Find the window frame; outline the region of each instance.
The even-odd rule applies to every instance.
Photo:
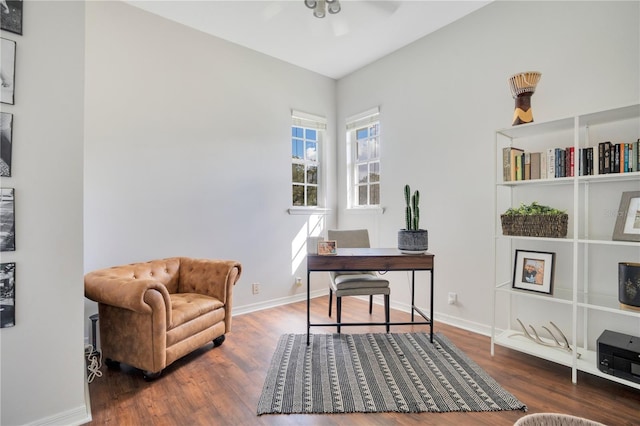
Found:
[[[325,206],[324,163],[324,142],[326,138],[326,118],[317,115],[306,113],[300,111],[292,110],[290,133],[291,155],[290,200],[290,213],[294,211],[315,211],[321,209]],[[307,158],[307,130],[316,131],[316,139],[311,141],[316,144],[316,157],[315,161]],[[295,205],[293,189],[295,185],[301,185],[304,189],[304,205]],[[293,144],[294,140],[301,140],[303,144],[303,159],[296,159],[293,155]],[[296,164],[304,166],[303,177],[304,175],[304,182],[294,182],[293,167]],[[307,189],[311,187],[316,187],[316,205],[308,205],[308,193]],[[315,184],[308,183],[308,166],[316,166],[316,175]],[[296,137],[293,132],[294,128],[301,128],[303,132],[302,137]]]
[[[347,172],[347,179],[348,209],[355,210],[382,210],[381,175],[382,163],[381,158],[381,127],[379,106],[350,117],[346,119]],[[373,157],[369,157],[363,161],[357,158],[358,152],[358,142],[363,139],[358,139],[358,132],[367,128],[367,140],[377,139],[377,156]],[[367,183],[363,185],[360,181],[359,176],[359,167],[365,163],[367,166]],[[378,189],[378,204],[371,204],[371,185],[377,185]],[[364,185],[367,189],[367,204],[359,204],[359,191]],[[377,181],[371,181],[371,171],[369,168],[372,163],[377,163],[378,167],[377,176]],[[377,132],[372,136],[370,130],[372,126],[377,126]]]

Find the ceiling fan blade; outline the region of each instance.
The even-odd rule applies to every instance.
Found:
[[[382,10],[387,13],[392,14],[400,7],[401,3],[400,1],[386,0],[371,0],[369,1],[365,1],[364,3],[371,6]]]

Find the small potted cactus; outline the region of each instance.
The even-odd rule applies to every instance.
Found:
[[[404,196],[406,205],[405,210],[405,228],[398,231],[398,248],[402,253],[411,254],[417,254],[424,253],[428,248],[428,231],[424,229],[419,228],[420,213],[419,206],[420,193],[417,189],[412,195],[411,190],[409,185],[405,185],[404,190]]]

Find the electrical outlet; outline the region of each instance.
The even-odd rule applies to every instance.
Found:
[[[258,283],[253,283],[252,286],[252,294],[255,294],[253,295],[259,294],[260,290],[260,284]]]
[[[302,278],[300,277],[296,277],[295,280],[295,285],[299,287],[302,286]]]
[[[448,295],[448,304],[452,305],[457,303],[457,294],[454,292],[449,292]]]

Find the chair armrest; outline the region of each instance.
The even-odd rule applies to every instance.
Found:
[[[107,270],[100,270],[86,274],[84,279],[85,289],[85,296],[91,300],[101,303],[134,311],[141,313],[152,313],[152,306],[145,300],[145,296],[148,291],[158,291],[161,295],[164,301],[168,316],[170,316],[170,308],[171,304],[168,291],[165,285],[156,280],[150,279],[143,279],[127,278],[109,275]]]
[[[178,293],[196,293],[210,296],[216,298],[226,305],[231,305],[232,289],[240,277],[242,268],[239,262],[231,260],[220,260],[202,259],[180,258],[180,273]]]

